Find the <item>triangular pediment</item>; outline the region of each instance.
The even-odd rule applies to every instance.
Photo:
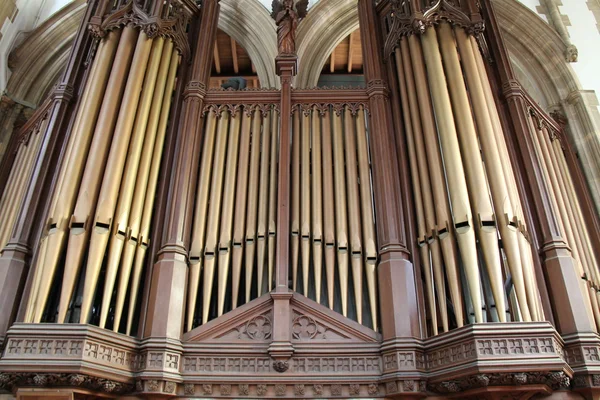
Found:
[[[356,343],[377,343],[382,339],[378,333],[316,302],[295,292],[290,300],[289,319],[289,327],[291,335],[291,342],[300,344],[339,343],[351,344]],[[272,339],[274,326],[273,313],[273,300],[270,294],[266,294],[205,324],[192,330],[184,335],[184,342],[223,343],[245,342],[250,343],[270,343]]]
[[[189,342],[220,342],[229,343],[237,341],[250,341],[254,343],[259,342],[269,343],[272,339],[273,323],[273,301],[269,293],[262,296],[211,321],[192,330],[184,335],[184,341]]]
[[[371,342],[375,343],[381,340],[380,335],[376,332],[316,302],[297,293],[294,293],[291,302],[291,326],[292,342],[331,343],[367,343]]]

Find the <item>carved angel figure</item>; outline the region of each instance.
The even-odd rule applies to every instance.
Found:
[[[308,5],[308,0],[297,0],[294,10],[294,0],[272,0],[272,13],[271,15],[275,20],[277,26],[278,42],[278,50],[280,55],[291,55],[295,54],[295,38],[298,21],[306,16]]]

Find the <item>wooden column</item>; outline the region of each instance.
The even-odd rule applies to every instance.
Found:
[[[35,162],[11,237],[0,257],[0,326],[0,346],[9,327],[15,319],[21,322],[24,312],[24,306],[16,316],[22,295],[27,296],[33,275],[29,269],[33,254],[32,249],[36,248],[49,207],[53,188],[54,171],[58,171],[63,160],[63,152],[68,142],[70,133],[70,125],[75,114],[76,105],[70,104],[76,88],[83,87],[86,74],[85,63],[94,40],[87,27],[94,15],[104,15],[104,10],[97,0],[90,0],[84,17],[79,27],[63,74],[51,95],[47,128],[41,141],[39,154]]]
[[[415,269],[410,259],[410,253],[407,247],[403,206],[409,194],[401,192],[401,180],[406,176],[400,174],[398,166],[398,156],[386,80],[381,51],[381,38],[374,2],[370,0],[358,0],[359,19],[363,53],[365,77],[369,98],[371,151],[373,163],[373,179],[379,262],[378,273],[380,304],[387,306],[381,308],[381,324],[384,341],[397,337],[421,337],[421,328],[419,314]]]
[[[164,222],[165,227],[162,245],[157,255],[157,261],[153,267],[147,307],[144,336],[180,339],[183,329],[188,261],[188,256],[194,201],[196,190],[199,157],[201,152],[202,134],[201,116],[206,88],[208,84],[212,59],[212,46],[215,40],[220,6],[218,0],[205,0],[202,5],[199,28],[187,85],[183,95],[184,101],[180,118],[178,140],[175,150]]]
[[[273,311],[274,319],[273,340],[268,350],[271,356],[278,362],[285,362],[292,354],[294,350],[291,343],[291,312],[290,303],[292,292],[289,287],[289,267],[290,259],[289,254],[290,232],[290,198],[292,121],[291,102],[292,78],[297,74],[297,56],[279,56],[275,59],[277,72],[281,80],[281,91],[280,114],[278,174],[276,245],[275,266],[275,289],[271,294],[274,302]]]
[[[538,238],[539,248],[543,264],[558,329],[562,334],[591,331],[592,327],[585,311],[584,295],[579,288],[579,280],[570,250],[560,232],[558,223],[550,205],[549,189],[544,183],[539,161],[536,155],[528,123],[527,106],[523,89],[517,80],[501,35],[490,0],[484,0],[482,4],[487,27],[486,31],[491,54],[498,66],[497,73],[506,101],[505,110],[510,118],[504,132],[511,133],[506,142],[512,142],[516,148],[518,167],[528,190],[525,197],[532,205]]]

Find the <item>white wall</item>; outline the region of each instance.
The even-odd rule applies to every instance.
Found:
[[[0,21],[0,31],[2,34],[0,41],[0,93],[3,93],[10,76],[10,70],[8,69],[7,62],[10,51],[24,39],[30,31],[41,24],[53,14],[72,0],[17,0],[16,4],[18,11],[17,16],[12,23],[8,18],[4,21]]]

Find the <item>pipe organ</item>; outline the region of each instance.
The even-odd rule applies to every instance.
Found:
[[[274,61],[282,88],[208,89],[221,4],[216,0],[115,1],[91,0],[63,77],[53,93],[9,144],[9,155],[0,166],[0,388],[23,395],[47,387],[104,397],[317,398],[527,398],[575,388],[582,393],[599,393],[597,378],[600,323],[600,223],[570,144],[568,121],[557,113],[548,114],[525,93],[516,80],[489,0],[361,0],[357,2],[366,86],[349,88],[299,88],[292,85],[299,68],[309,68],[294,54],[279,54]],[[278,23],[296,26],[289,9]]]

